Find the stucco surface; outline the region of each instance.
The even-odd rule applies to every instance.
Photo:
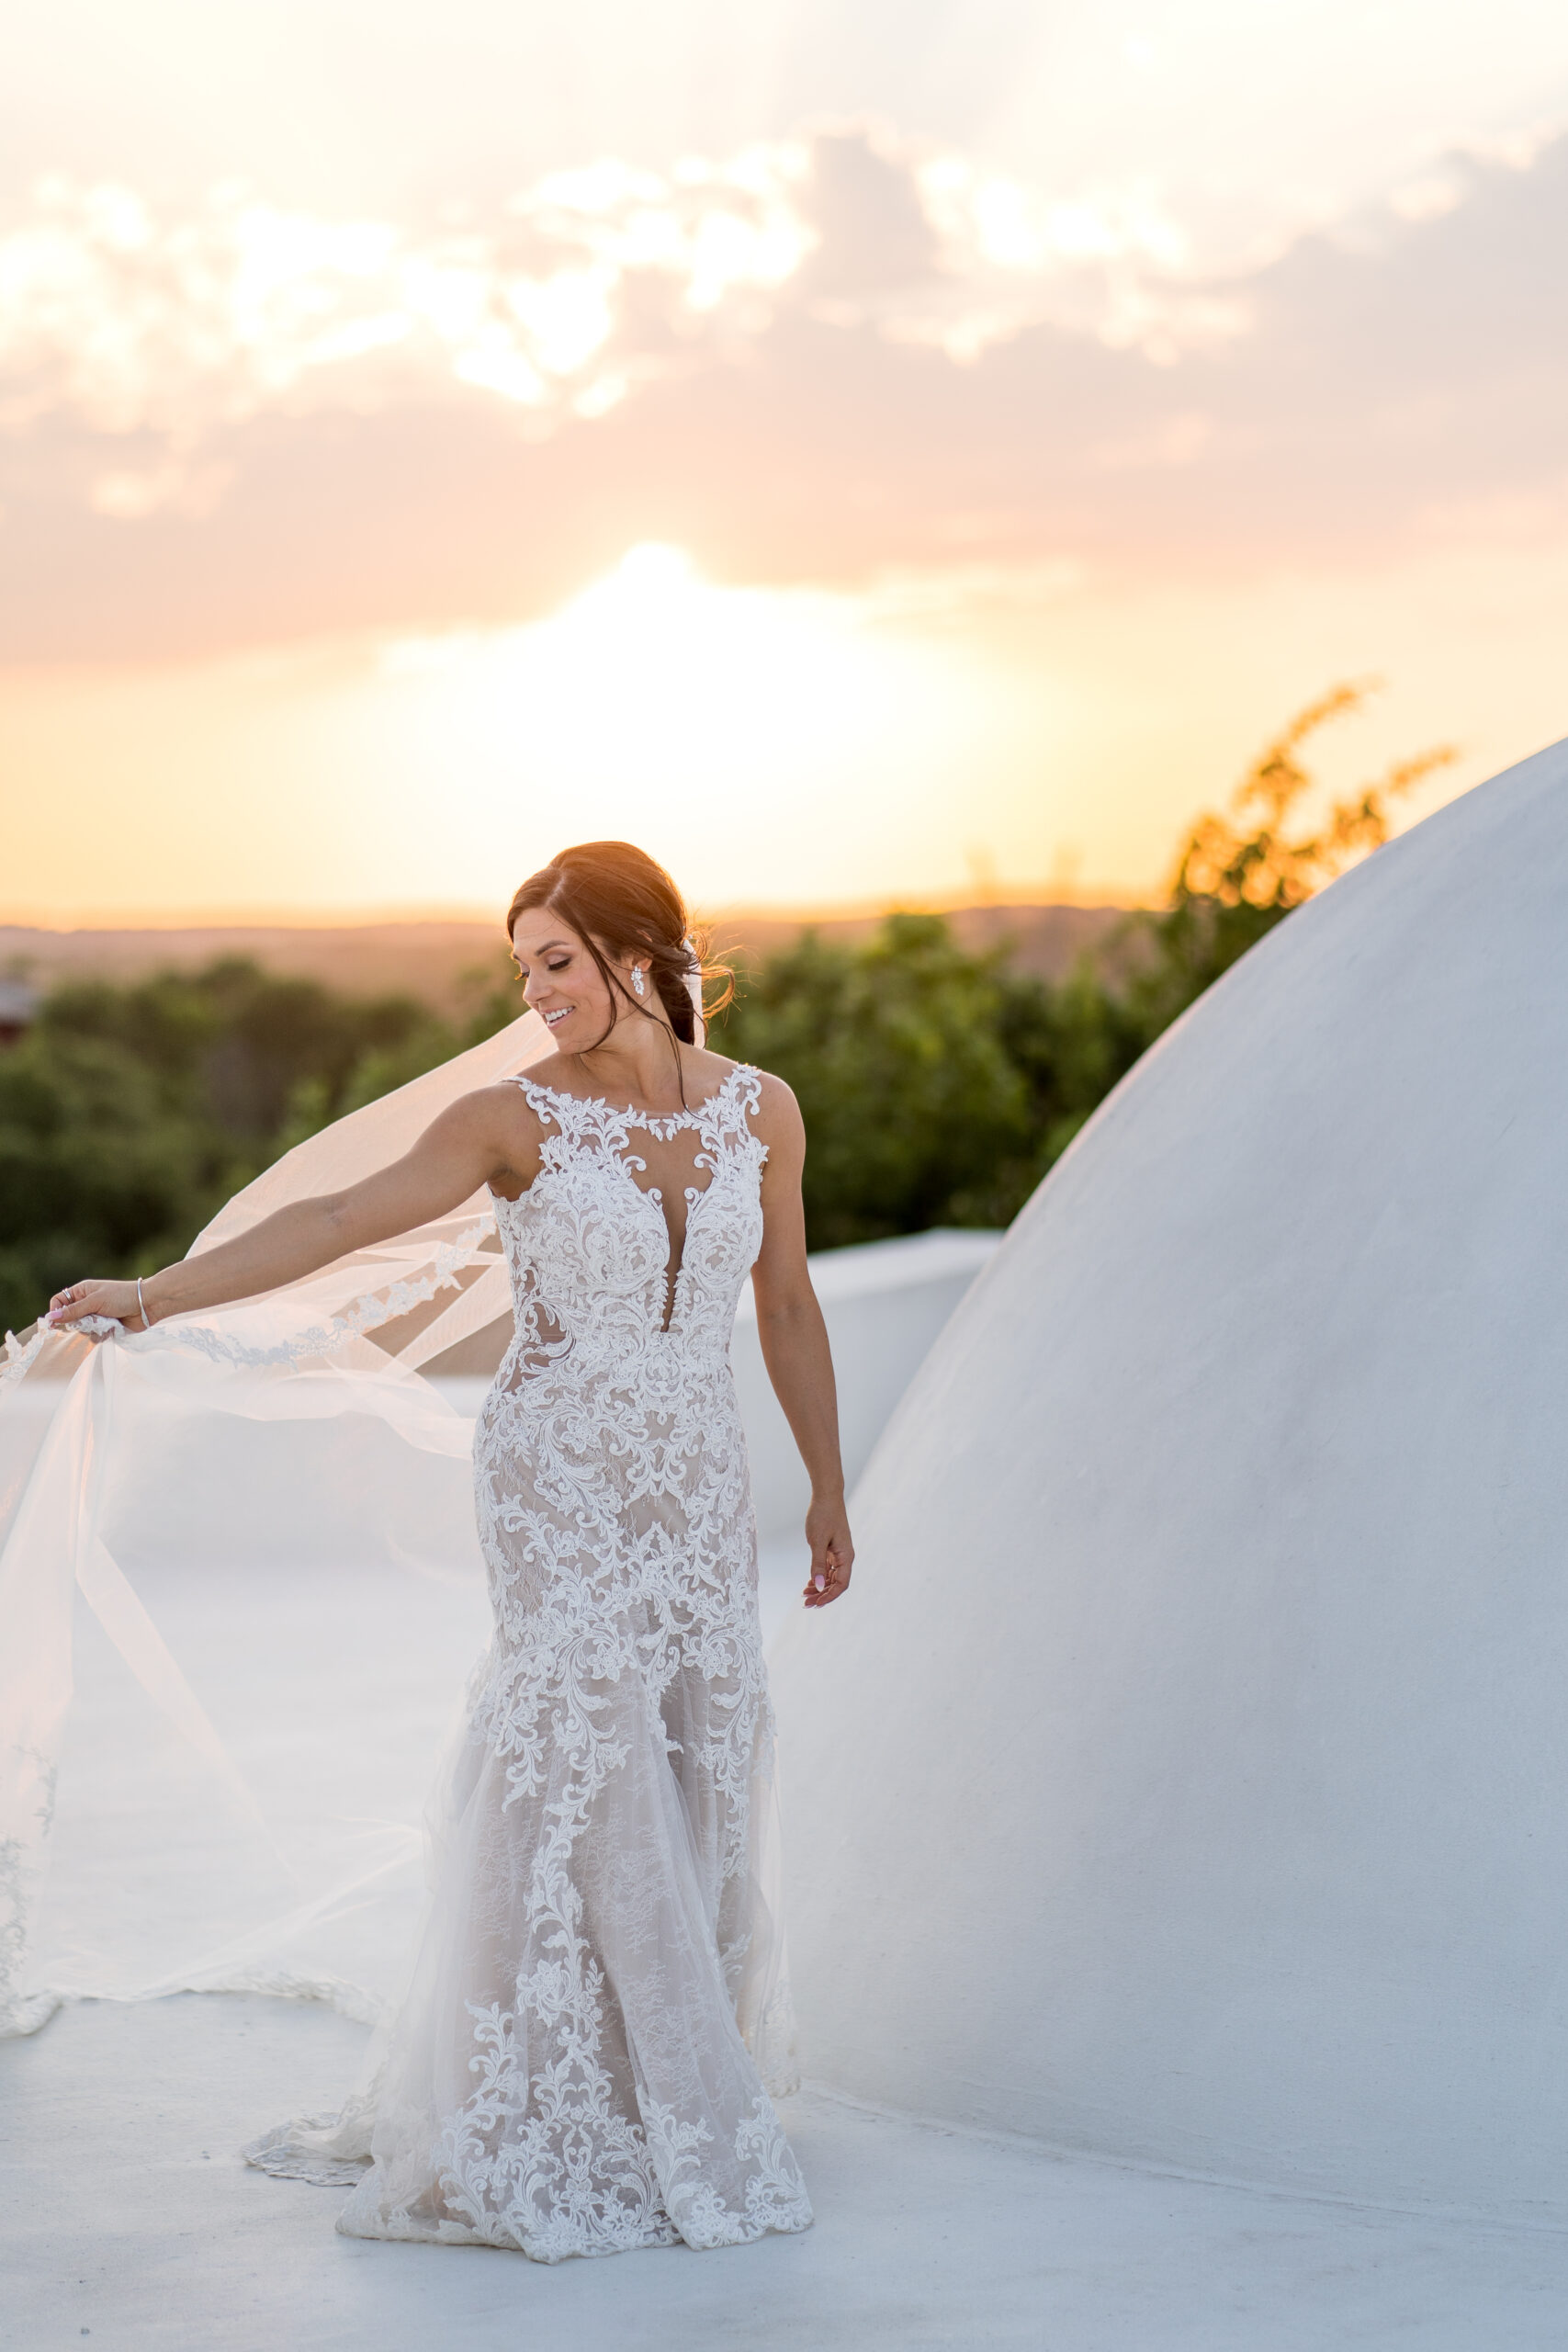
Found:
[[[784,1624],[773,1656],[790,1806],[795,1967],[814,2071],[857,2096],[1110,2154],[1323,2191],[1568,2221],[1568,747],[1558,746],[1449,807],[1341,880],[1247,956],[1136,1069],[1031,1204],[931,1353],[886,1431],[856,1496],[861,1561],[852,1609]]]
[[[875,2117],[810,2093],[788,2105],[788,2124],[809,2178],[819,2219],[807,2235],[699,2256],[681,2248],[543,2268],[512,2254],[345,2241],[331,2226],[341,2195],[248,2172],[234,2152],[259,2121],[287,2108],[328,2103],[359,2055],[359,2030],[328,2011],[273,2001],[189,1995],[130,2009],[93,2003],[61,2014],[36,2040],[0,2046],[0,2243],[6,2352],[58,2352],[83,2345],[124,2352],[425,2352],[459,2344],[468,2352],[1322,2352],[1325,2346],[1411,2352],[1555,2352],[1568,2331],[1568,2245],[1553,2233],[1466,2227],[1171,2179]]]

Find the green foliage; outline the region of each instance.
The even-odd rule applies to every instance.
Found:
[[[799,1097],[808,1136],[806,1194],[808,1238],[814,1249],[943,1225],[1006,1224],[1107,1094],[1170,1023],[1298,904],[1389,835],[1391,801],[1455,755],[1447,747],[1422,753],[1329,808],[1324,823],[1303,831],[1291,820],[1315,788],[1301,748],[1325,724],[1361,708],[1370,686],[1341,684],[1299,714],[1246,773],[1227,815],[1201,816],[1181,846],[1165,909],[1130,917],[1108,958],[1085,961],[1058,986],[1012,969],[1004,956],[965,956],[937,917],[893,916],[861,951],[831,947],[811,933],[747,978],[715,1042],[786,1079]]]
[[[46,998],[34,1029],[0,1058],[0,1327],[20,1328],[33,1318],[52,1291],[82,1272],[136,1274],[177,1258],[231,1193],[302,1136],[440,1061],[514,1015],[513,1003],[479,1002],[463,1030],[449,1028],[413,998],[347,999],[311,981],[272,976],[250,963],[231,958],[193,975],[168,971],[123,988],[107,981],[71,982]]]
[[[44,1023],[0,1059],[0,1315],[7,1324],[30,1321],[55,1288],[89,1268],[136,1272],[178,1252],[245,1172],[222,1137],[171,1102],[154,1070],[103,1038]]]
[[[985,1224],[1005,1216],[1031,1152],[1027,1080],[1001,1039],[1000,1012],[1008,991],[999,959],[965,956],[936,916],[892,915],[867,947],[854,952],[827,944],[813,931],[763,966],[714,1033],[720,1049],[782,1075],[796,1091],[810,1140],[806,1176],[807,1222],[813,1247],[828,1247],[955,1222]]]
[[[1382,778],[1331,804],[1322,825],[1292,837],[1286,827],[1292,811],[1314,791],[1314,779],[1299,756],[1303,742],[1324,726],[1361,710],[1373,688],[1371,681],[1341,684],[1300,712],[1255,761],[1234,793],[1230,818],[1211,811],[1197,820],[1179,854],[1165,911],[1135,920],[1148,947],[1130,992],[1131,1004],[1149,1041],[1285,916],[1355,861],[1388,839],[1392,801],[1457,756],[1452,746],[1435,747],[1391,767]]]
[[[1314,788],[1301,749],[1319,728],[1360,707],[1367,687],[1343,684],[1301,713],[1247,772],[1227,814],[1201,816],[1180,848],[1165,909],[1130,917],[1109,958],[1085,963],[1057,986],[1014,968],[1005,952],[968,956],[937,916],[894,914],[863,947],[842,947],[812,932],[741,978],[740,995],[713,1031],[717,1047],[778,1073],[795,1089],[808,1130],[806,1200],[809,1243],[818,1249],[948,1225],[995,1227],[1008,1222],[1104,1097],[1165,1027],[1263,935],[1344,866],[1387,838],[1391,800],[1453,755],[1444,749],[1421,754],[1330,808],[1322,824],[1303,831],[1297,814]],[[520,1009],[515,981],[503,960],[468,976],[464,1012],[451,1023],[407,996],[359,1001],[233,959],[192,975],[166,971],[131,986],[79,981],[54,992],[28,1038],[0,1057],[0,1321],[20,1329],[62,1283],[85,1272],[136,1274],[177,1257],[231,1193],[297,1141],[504,1026]]]

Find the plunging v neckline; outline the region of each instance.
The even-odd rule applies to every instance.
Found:
[[[515,1080],[529,1098],[544,1098],[538,1108],[554,1122],[559,1136],[566,1139],[570,1129],[555,1106],[564,1103],[601,1115],[604,1125],[621,1129],[640,1128],[655,1142],[668,1143],[682,1130],[695,1128],[699,1140],[690,1170],[694,1175],[705,1165],[702,1136],[711,1116],[747,1066],[738,1064],[702,1102],[668,1114],[612,1103],[607,1097],[577,1095],[546,1086],[523,1071]],[[716,1182],[719,1163],[710,1152],[706,1157],[707,1181],[700,1185],[683,1183],[680,1188],[686,1213],[679,1236],[672,1226],[665,1183],[639,1183],[636,1170],[648,1169],[648,1162],[629,1148],[629,1136],[620,1145],[602,1135],[606,1150],[638,1194],[657,1208],[667,1239],[660,1335],[669,1335],[673,1326],[692,1216]],[[532,1186],[516,1199],[525,1200]]]

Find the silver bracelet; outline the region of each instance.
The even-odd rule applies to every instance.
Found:
[[[142,1292],[142,1278],[137,1277],[136,1282],[139,1311],[141,1315],[144,1330],[152,1328],[145,1306]]]

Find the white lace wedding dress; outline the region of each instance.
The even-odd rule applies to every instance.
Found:
[[[247,2153],[265,2169],[356,2179],[339,2227],[349,2234],[513,2247],[541,2261],[674,2243],[706,2248],[808,2226],[811,2208],[768,2092],[794,2087],[790,2014],[771,1861],[773,1731],[761,1649],[753,1515],[728,1348],[738,1295],[761,1239],[756,1072],[738,1067],[704,1105],[669,1117],[647,1116],[516,1078],[544,1129],[541,1173],[519,1200],[496,1204],[513,1287],[516,1332],[478,1421],[476,1498],[495,1620],[494,1642],[476,1675],[439,1824],[432,1914],[411,1989],[370,2096],[335,2124],[286,2125]],[[343,2165],[367,2150],[373,2161],[360,2176]]]

